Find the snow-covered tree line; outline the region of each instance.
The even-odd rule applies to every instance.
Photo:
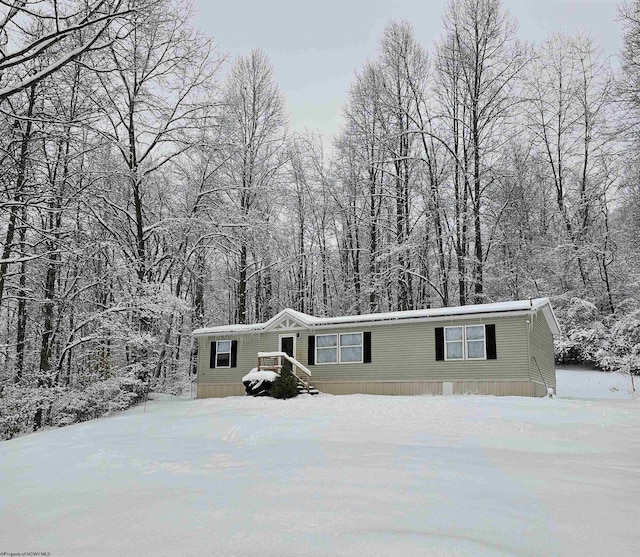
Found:
[[[562,357],[595,361],[604,367],[632,366],[640,338],[638,303],[640,204],[638,176],[640,22],[638,2],[620,5],[626,38],[618,71],[589,37],[554,34],[535,47],[517,39],[517,25],[498,0],[452,0],[444,16],[440,39],[424,46],[408,22],[390,21],[368,63],[357,71],[344,106],[344,124],[334,138],[289,132],[285,103],[267,56],[260,49],[228,61],[219,47],[194,29],[189,4],[175,0],[3,1],[0,11],[0,378],[4,408],[24,409],[5,413],[4,430],[81,419],[139,399],[147,385],[173,390],[188,383],[195,359],[190,330],[209,323],[265,321],[286,306],[319,315],[433,307],[549,295],[566,325],[567,338],[559,345]]]

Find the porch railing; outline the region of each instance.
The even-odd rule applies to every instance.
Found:
[[[269,370],[274,371],[279,374],[282,367],[282,362],[285,360],[292,364],[292,372],[297,379],[304,385],[308,391],[310,387],[309,378],[312,376],[311,372],[308,368],[291,356],[284,352],[258,352],[258,370]],[[264,363],[268,361],[278,363]]]

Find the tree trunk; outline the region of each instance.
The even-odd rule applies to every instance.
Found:
[[[16,186],[10,211],[2,254],[2,263],[0,263],[0,305],[2,305],[5,285],[5,280],[9,264],[8,260],[11,254],[18,215],[20,211],[20,205],[23,201],[23,192],[26,180],[26,173],[29,154],[28,150],[32,132],[32,120],[28,118],[22,137],[18,159],[16,181]],[[31,87],[29,95],[29,102],[26,117],[32,118],[36,98],[35,89],[35,85]],[[16,127],[20,126],[20,122],[16,122]]]
[[[475,257],[474,266],[474,285],[475,303],[479,304],[482,303],[484,298],[483,293],[483,258],[484,256],[482,242],[481,215],[481,191],[480,162],[479,147],[476,136],[474,139],[475,146],[474,147],[474,198],[473,202],[474,224],[474,252]]]
[[[19,288],[17,295],[18,301],[16,321],[16,362],[14,380],[15,383],[20,382],[24,369],[25,350],[27,315],[26,308],[26,280],[27,266],[24,260],[20,266]],[[21,218],[22,224],[19,229],[19,236],[20,252],[24,254],[26,247],[26,224],[27,214],[26,207],[23,206]]]
[[[247,244],[243,241],[240,249],[239,266],[239,277],[237,289],[238,296],[237,317],[236,322],[242,324],[247,322],[246,308],[247,300]]]

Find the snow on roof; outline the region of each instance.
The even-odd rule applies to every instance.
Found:
[[[353,323],[369,323],[428,318],[432,319],[472,315],[542,310],[550,329],[553,334],[560,334],[560,329],[548,297],[524,300],[462,306],[425,309],[332,317],[317,317],[286,308],[265,323],[225,325],[198,329],[193,332],[194,336],[227,332],[232,333],[250,333],[270,330],[283,320],[287,318],[292,318],[306,328],[323,327]]]

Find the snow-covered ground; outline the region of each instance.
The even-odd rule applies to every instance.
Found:
[[[631,398],[632,383],[629,375],[618,373],[603,373],[592,371],[582,367],[574,366],[557,366],[557,388],[559,396],[564,398],[587,399],[610,399]],[[640,392],[640,377],[635,377],[636,390]]]
[[[559,370],[559,396],[553,399],[458,397],[303,396],[290,400],[238,397],[197,401],[165,397],[118,415],[0,443],[0,552],[49,551],[52,557],[131,556],[452,556],[637,556],[640,551],[640,532],[637,521],[640,497],[640,401],[630,396],[624,376],[571,369]]]

